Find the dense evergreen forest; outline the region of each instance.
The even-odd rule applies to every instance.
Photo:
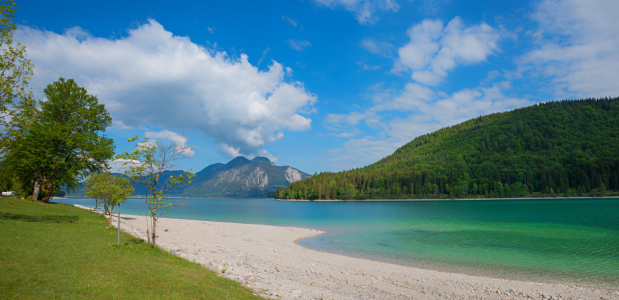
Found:
[[[603,98],[549,102],[511,111],[483,116],[418,137],[381,160],[366,167],[335,173],[321,173],[307,179],[293,183],[286,189],[276,191],[274,197],[280,199],[373,199],[514,197],[537,196],[586,196],[619,195],[619,98]]]

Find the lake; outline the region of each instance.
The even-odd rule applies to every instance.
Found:
[[[192,201],[189,209],[175,208],[168,217],[201,220],[300,227],[324,230],[326,234],[298,241],[301,246],[322,251],[429,269],[495,277],[617,289],[619,285],[619,199],[594,199],[463,201],[380,202],[284,202],[268,199],[171,199],[171,201]],[[121,214],[145,215],[148,210],[141,199],[129,199],[121,206]],[[56,202],[94,207],[94,200],[82,198],[55,199]]]

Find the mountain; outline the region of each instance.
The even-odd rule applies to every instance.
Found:
[[[381,160],[365,167],[337,173],[322,173],[311,178],[293,183],[286,189],[275,193],[276,198],[331,199],[443,198],[553,196],[592,196],[608,194],[619,195],[619,98],[569,100],[543,103],[507,112],[493,114],[477,118],[418,137]]]
[[[169,178],[170,176],[175,175],[182,175],[184,171],[182,170],[170,170],[168,171],[164,171],[161,175],[157,187],[161,188]],[[85,196],[84,187],[85,189],[85,182],[80,182],[76,188],[76,190],[66,194],[66,195],[75,197],[78,196]],[[147,191],[146,190],[146,186],[133,182],[132,185],[134,188],[134,193],[131,195],[146,195]],[[127,178],[127,176],[123,174],[119,173],[111,173],[115,176]],[[178,193],[175,189],[174,193]],[[150,190],[148,193],[150,194]]]
[[[186,196],[207,197],[266,197],[273,193],[278,187],[287,187],[290,183],[310,177],[309,175],[289,166],[277,166],[267,158],[263,157],[257,157],[251,160],[241,156],[235,158],[226,164],[217,164],[211,165],[197,173],[191,184],[183,188],[178,192]]]
[[[205,177],[221,168],[221,167],[225,165],[221,163],[217,163],[210,165],[195,174],[197,178]]]
[[[279,187],[285,187],[294,182],[311,176],[289,166],[277,166],[266,157],[256,157],[252,161],[240,156],[235,158],[226,164],[218,163],[210,165],[196,173],[196,177],[192,178],[190,185],[180,185],[168,195],[175,196],[212,197],[269,197]],[[158,188],[162,186],[171,175],[181,175],[183,170],[171,170],[163,172],[159,179]],[[135,191],[132,195],[145,195],[146,186],[133,184]],[[84,196],[82,182],[76,191],[67,195],[71,196]],[[126,176],[121,174],[113,173],[118,176]]]

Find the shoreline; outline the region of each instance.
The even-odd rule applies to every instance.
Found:
[[[293,227],[162,218],[158,222],[158,246],[173,254],[203,265],[222,276],[235,280],[266,298],[273,299],[402,299],[547,299],[551,297],[567,299],[619,299],[619,291],[579,287],[559,284],[520,281],[437,271],[417,268],[330,253],[303,247],[296,243],[300,240],[321,234],[325,231]],[[145,216],[121,215],[121,230],[145,240]],[[116,227],[116,216],[112,216]]]
[[[602,197],[531,197],[509,198],[436,198],[410,199],[351,199],[347,200],[339,199],[318,199],[314,200],[302,199],[274,199],[275,201],[294,202],[415,202],[438,201],[502,201],[529,200],[559,200],[582,199],[619,199],[619,196],[606,196]]]

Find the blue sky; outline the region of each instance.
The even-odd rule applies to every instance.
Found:
[[[71,78],[105,103],[115,122],[106,134],[115,139],[118,153],[132,149],[125,139],[134,135],[171,139],[191,146],[193,153],[180,167],[197,171],[215,162],[226,162],[237,155],[270,157],[278,165],[290,165],[308,173],[345,170],[373,163],[418,136],[477,116],[531,105],[538,102],[589,97],[619,97],[619,24],[615,19],[619,12],[619,1],[540,0],[536,1],[376,0],[231,1],[18,1],[17,6],[15,40],[27,46],[27,52],[35,67],[31,85],[36,98],[43,99],[43,88],[60,77]]]

